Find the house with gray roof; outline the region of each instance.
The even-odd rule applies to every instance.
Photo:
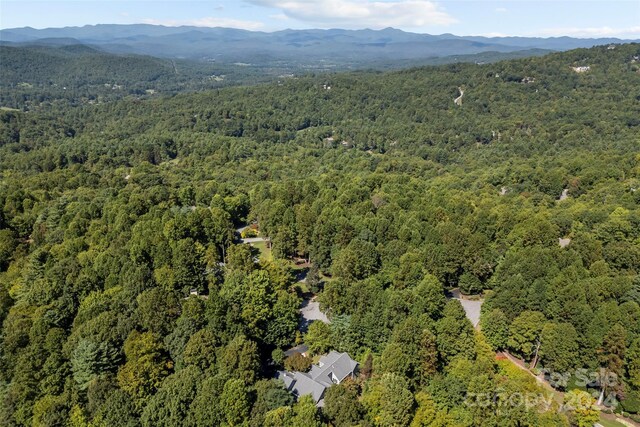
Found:
[[[297,353],[298,353],[306,357],[308,352],[308,346],[303,344],[292,348],[284,352],[284,356],[286,357],[290,357]]]
[[[326,390],[334,384],[339,384],[347,378],[354,378],[357,369],[358,363],[351,359],[347,353],[342,353],[331,351],[330,353],[321,357],[317,365],[313,365],[309,373],[299,372],[279,371],[276,376],[283,381],[286,389],[297,396],[311,395],[318,406],[324,406],[323,396]]]

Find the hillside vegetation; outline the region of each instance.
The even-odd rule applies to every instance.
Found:
[[[312,64],[302,59],[296,61],[273,58],[262,58],[252,63],[232,63],[213,60],[166,59],[140,55],[112,53],[82,44],[73,39],[50,39],[25,45],[0,45],[0,107],[26,111],[50,107],[54,105],[76,106],[86,104],[99,104],[119,100],[124,98],[139,99],[202,91],[225,87],[283,81],[298,75],[308,75],[314,73],[329,73],[357,68],[366,68],[372,70],[401,69],[419,65],[435,65],[451,63],[495,62],[500,60],[543,55],[549,50],[531,49],[505,53],[492,51],[476,54],[421,58],[402,60],[369,60],[363,63],[345,63],[338,65],[322,61]]]
[[[277,84],[231,88],[143,100],[127,99],[104,104],[0,112],[0,292],[1,350],[0,425],[145,426],[321,426],[551,426],[592,425],[598,417],[593,396],[604,394],[606,404],[632,414],[640,410],[640,44],[593,48],[485,65],[459,64],[389,73],[354,73],[301,77]],[[332,349],[347,352],[361,363],[359,377],[329,389],[322,410],[306,397],[295,401],[271,376],[283,364],[282,351],[303,340],[317,355]],[[300,291],[288,260],[295,255],[311,260],[308,282],[332,323],[314,323],[304,335],[297,331]],[[531,377],[494,355],[503,350],[567,380],[552,383],[570,399],[581,398],[585,406],[560,408]],[[273,261],[254,262],[255,250],[234,242],[233,229],[256,221],[262,235],[271,237]],[[458,301],[445,299],[445,290],[456,287],[468,294],[485,294],[480,333],[474,330]],[[533,405],[514,404],[513,395],[534,397]],[[460,87],[464,92],[461,106],[453,104]],[[193,288],[206,298],[188,295]]]
[[[61,104],[74,105],[103,103],[128,97],[137,99],[150,97],[157,93],[164,95],[210,89],[239,84],[252,84],[276,80],[279,71],[266,67],[248,67],[230,64],[218,64],[214,62],[163,59],[139,55],[108,53],[77,43],[60,45],[0,46],[0,106],[26,110]]]

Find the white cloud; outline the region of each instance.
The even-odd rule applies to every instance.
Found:
[[[503,7],[499,7],[495,9],[496,12],[501,13],[505,13],[509,10],[508,9]]]
[[[635,39],[640,39],[640,26],[629,27],[625,28],[614,28],[606,26],[601,27],[576,27],[554,28],[545,28],[535,33],[540,36],[567,36],[584,38],[613,37]]]
[[[255,21],[237,20],[239,19],[216,17],[206,17],[190,20],[168,20],[144,19],[143,22],[148,24],[170,26],[186,26],[209,27],[219,27],[234,28],[252,30],[258,30],[263,29],[264,23]]]
[[[489,32],[487,33],[481,33],[477,34],[477,36],[488,37],[488,38],[503,37],[510,37],[510,35],[505,33],[497,32]]]
[[[282,21],[286,21],[290,19],[288,16],[283,13],[279,13],[277,14],[269,15],[269,18],[275,20]]]
[[[433,25],[440,25],[444,26],[456,23],[456,19],[441,9],[437,3],[427,0],[406,0],[384,1],[350,0],[244,0],[249,3],[278,9],[288,17],[323,27],[358,28],[368,27],[376,29],[388,27],[409,28],[418,28]]]

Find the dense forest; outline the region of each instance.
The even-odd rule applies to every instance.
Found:
[[[285,71],[267,64],[249,66],[211,61],[201,61],[178,59],[172,60],[140,55],[115,54],[102,51],[76,42],[76,44],[11,46],[0,45],[0,106],[27,111],[44,107],[103,103],[126,98],[147,98],[157,95],[165,95],[206,90],[228,86],[254,84],[275,81]]]
[[[455,64],[387,73],[361,72],[301,77],[276,83],[146,99],[124,99],[92,105],[57,105],[28,112],[0,111],[0,426],[593,426],[602,409],[638,418],[640,411],[640,159],[640,44],[595,47],[491,64]],[[328,388],[322,409],[306,396],[296,400],[273,376],[282,367],[302,369],[312,361],[283,358],[283,351],[305,342],[313,358],[333,349],[347,352],[361,364],[358,378]],[[299,331],[299,306],[306,292],[315,293],[331,323],[313,322],[306,331]],[[472,326],[458,300],[447,298],[448,289],[484,298],[479,329]],[[270,249],[240,243],[235,228],[255,223],[261,235],[270,237]],[[550,380],[542,383],[503,356],[507,353]],[[294,258],[309,260],[306,283],[299,283]]]
[[[47,44],[43,42],[16,46],[0,44],[0,107],[29,111],[35,109],[105,103],[125,98],[140,99],[216,89],[229,86],[250,85],[281,81],[295,76],[363,68],[371,70],[385,70],[406,68],[421,65],[435,65],[463,62],[493,62],[504,59],[539,56],[550,51],[539,49],[531,49],[514,52],[486,52],[473,54],[391,61],[387,60],[335,64],[324,61],[284,60],[273,58],[255,58],[254,63],[226,62],[208,58],[198,60],[157,58],[149,56],[111,53],[67,39],[54,39]]]

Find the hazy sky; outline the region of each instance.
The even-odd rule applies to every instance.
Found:
[[[43,0],[39,1],[21,0],[0,0],[0,29],[27,26],[38,28],[72,26],[103,23],[147,23],[169,25],[219,26],[269,31],[291,28],[346,28],[353,29],[394,27],[409,31],[434,34],[451,33],[462,35],[500,35],[596,37],[607,36],[640,39],[640,0],[539,0],[535,1],[517,0],[488,1],[478,0],[447,0],[439,1],[417,0],[213,0],[209,1],[167,0],[108,1],[104,0]]]

